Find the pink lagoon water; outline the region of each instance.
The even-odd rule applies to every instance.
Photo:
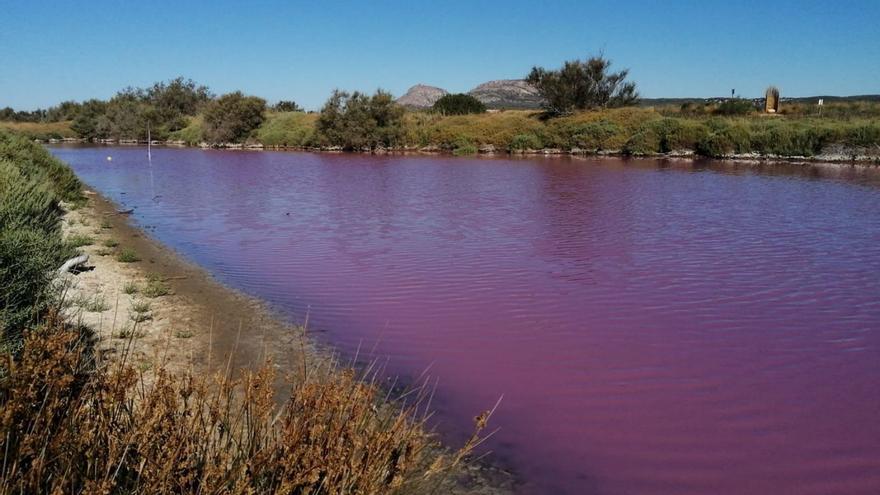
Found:
[[[426,368],[440,381],[434,403],[441,433],[453,445],[466,437],[473,416],[505,396],[492,424],[502,428],[490,442],[493,460],[517,473],[522,493],[623,494],[880,494],[880,173],[851,168],[666,162],[657,160],[542,158],[516,160],[440,157],[381,157],[360,155],[155,149],[150,167],[143,148],[54,147],[52,152],[72,165],[82,179],[112,199],[135,209],[134,221],[227,284],[264,299],[296,321],[308,313],[318,339],[351,356],[359,346],[388,358],[388,373],[414,378]]]

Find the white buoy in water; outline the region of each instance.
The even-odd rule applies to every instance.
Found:
[[[112,157],[111,156],[107,156],[107,161],[112,161]]]

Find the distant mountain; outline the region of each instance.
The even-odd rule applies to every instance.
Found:
[[[409,107],[416,108],[430,108],[438,99],[449,93],[441,88],[420,84],[413,86],[402,96],[396,100],[398,104]]]
[[[484,103],[488,108],[503,109],[535,109],[540,108],[543,100],[535,87],[522,80],[497,80],[480,84],[467,93]]]

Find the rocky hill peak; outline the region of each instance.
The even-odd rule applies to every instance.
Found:
[[[427,108],[432,106],[440,98],[449,93],[445,90],[437,87],[420,84],[413,86],[402,96],[396,100],[398,104],[405,106],[416,108]]]

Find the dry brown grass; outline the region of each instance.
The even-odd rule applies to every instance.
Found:
[[[413,400],[384,402],[380,388],[351,370],[309,370],[289,382],[290,397],[281,403],[275,391],[276,377],[272,364],[234,375],[228,371],[208,376],[190,372],[175,376],[156,363],[150,380],[144,380],[143,367],[130,362],[126,352],[107,362],[94,358],[84,333],[66,326],[57,315],[50,315],[42,326],[27,333],[22,353],[14,360],[8,355],[0,370],[0,452],[4,452],[0,480],[0,493],[293,493],[300,494],[429,492],[439,484],[478,444],[490,412],[478,417],[476,435],[458,452],[441,454],[424,428],[423,390],[415,391]]]
[[[33,139],[68,138],[77,137],[76,133],[70,128],[71,122],[54,122],[50,123],[36,122],[14,122],[0,121],[0,129],[8,130],[16,134],[20,134]]]

